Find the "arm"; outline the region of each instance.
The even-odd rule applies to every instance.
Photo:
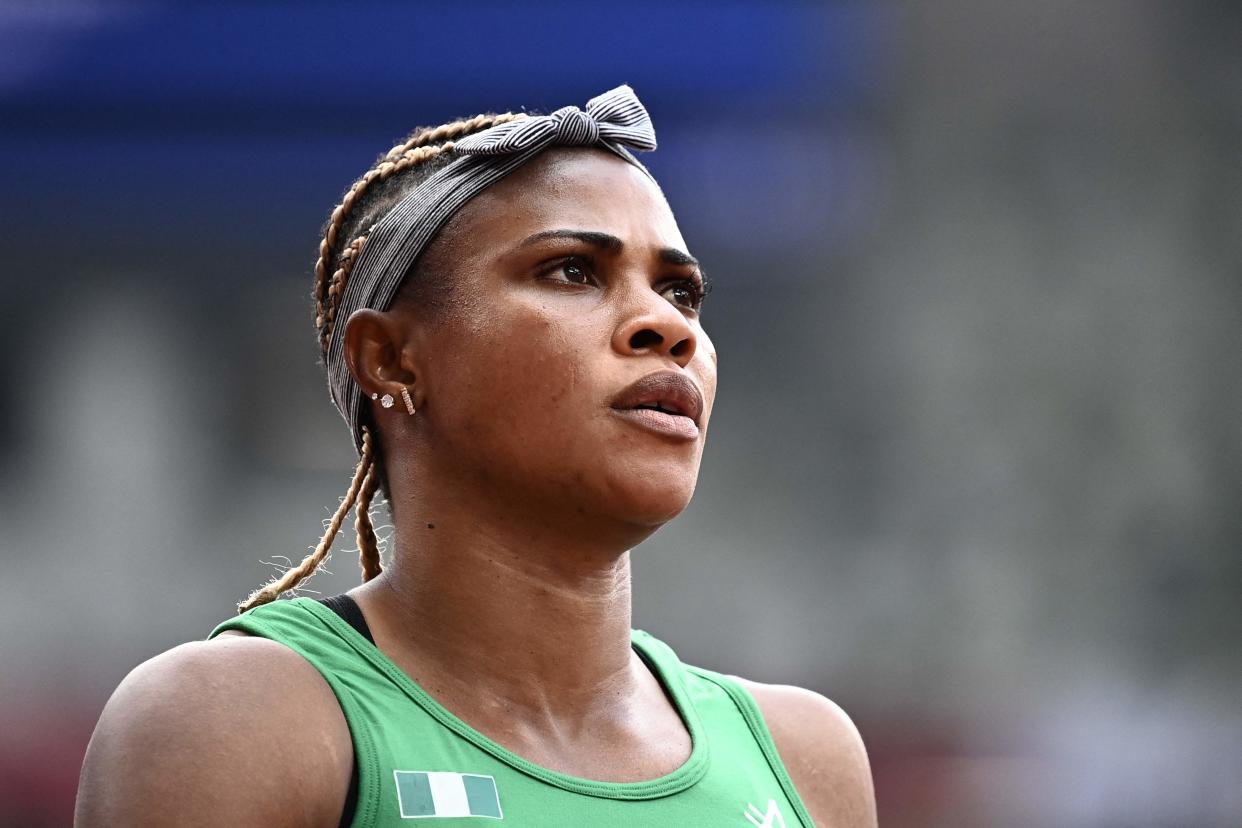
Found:
[[[736,679],[751,693],[762,713],[781,757],[794,784],[816,824],[822,828],[875,828],[877,821],[874,787],[865,748],[857,729],[843,710],[829,699],[811,691],[795,687],[763,684]]]
[[[88,748],[80,780],[75,817],[75,826],[228,826],[338,825],[349,785],[354,753],[347,724],[330,687],[310,664],[285,646],[256,637],[225,637],[181,646],[140,665],[123,681],[105,707]]]

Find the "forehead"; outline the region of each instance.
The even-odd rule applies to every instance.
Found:
[[[669,206],[658,186],[643,171],[608,151],[594,148],[556,148],[546,151],[470,201],[452,220],[452,234],[475,250],[485,247],[501,251],[538,231],[565,228],[601,231],[616,235],[628,245],[686,248]]]

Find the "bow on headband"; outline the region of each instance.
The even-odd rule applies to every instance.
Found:
[[[454,148],[459,153],[470,155],[500,155],[516,153],[550,145],[589,146],[601,140],[646,151],[657,148],[654,128],[646,110],[628,85],[622,85],[591,99],[587,104],[585,112],[573,106],[566,106],[548,115],[531,117],[498,125],[455,142]]]

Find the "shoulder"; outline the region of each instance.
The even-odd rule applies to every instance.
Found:
[[[816,823],[820,825],[872,828],[877,822],[874,788],[865,747],[854,723],[836,703],[813,691],[791,686],[766,684],[733,677],[754,699],[773,737],[774,742],[795,786]]]
[[[353,759],[349,730],[330,687],[311,665],[287,647],[265,639],[225,634],[211,641],[181,645],[140,665],[125,678],[107,703],[90,742],[81,775],[75,824],[81,826],[110,825],[337,825],[348,789]]]

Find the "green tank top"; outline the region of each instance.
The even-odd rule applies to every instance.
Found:
[[[642,630],[632,632],[632,646],[661,684],[685,724],[694,745],[688,761],[668,775],[641,782],[615,783],[579,778],[540,767],[505,749],[449,712],[331,609],[312,599],[300,598],[266,604],[219,625],[210,636],[234,629],[285,644],[310,662],[324,677],[336,695],[352,735],[358,779],[358,799],[351,826],[409,826],[409,819],[436,818],[429,826],[552,826],[722,828],[810,828],[812,821],[791,782],[757,706],[744,688],[722,675],[682,664],[671,649]]]

